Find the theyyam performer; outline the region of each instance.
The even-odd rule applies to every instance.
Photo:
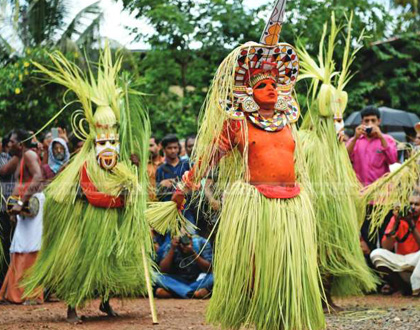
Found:
[[[185,192],[198,186],[201,179],[206,176],[218,165],[219,169],[219,191],[223,191],[223,206],[220,216],[215,246],[214,276],[215,286],[207,314],[208,321],[223,328],[238,329],[242,326],[253,326],[257,329],[275,329],[296,330],[324,328],[324,318],[321,302],[320,275],[318,270],[314,212],[306,167],[294,123],[299,119],[299,107],[292,94],[299,70],[299,62],[295,49],[287,43],[278,43],[285,7],[285,0],[277,2],[259,43],[249,42],[233,50],[218,68],[204,106],[204,115],[193,155],[195,166],[183,179],[183,183],[175,194],[173,200],[181,207]]]
[[[75,308],[98,296],[102,298],[100,310],[110,316],[116,315],[108,302],[111,296],[128,297],[149,294],[149,298],[153,299],[150,280],[152,244],[149,227],[144,217],[147,192],[147,181],[146,172],[149,131],[148,117],[139,98],[139,93],[131,89],[129,79],[120,73],[122,57],[118,55],[113,62],[110,49],[107,45],[100,53],[99,65],[92,67],[89,61],[89,68],[86,74],[78,67],[69,61],[58,51],[49,55],[53,65],[48,67],[34,63],[42,73],[48,76],[48,80],[62,85],[78,97],[73,103],[79,103],[82,109],[74,114],[72,122],[74,132],[85,142],[80,152],[73,158],[65,169],[46,189],[43,240],[38,259],[24,284],[28,295],[39,286],[51,289],[57,296],[68,304],[68,321],[80,322]],[[153,321],[157,322],[153,304],[151,300]]]
[[[298,48],[298,53],[301,60],[301,72],[300,79],[311,79],[311,86],[308,96],[309,107],[299,131],[305,156],[308,164],[308,171],[314,192],[314,199],[317,228],[318,260],[328,304],[325,309],[329,307],[336,311],[340,310],[332,301],[331,296],[344,296],[361,294],[376,289],[377,280],[367,265],[360,247],[359,235],[365,207],[360,191],[362,187],[355,174],[344,143],[340,139],[344,127],[343,114],[347,105],[348,96],[344,89],[351,77],[350,66],[360,48],[351,50],[352,14],[345,26],[341,24],[337,27],[334,13],[331,18],[330,32],[327,39],[327,24],[324,25],[324,31],[319,46],[317,61],[313,59],[301,44]],[[342,63],[338,63],[334,60],[338,34],[346,27],[347,32]]]

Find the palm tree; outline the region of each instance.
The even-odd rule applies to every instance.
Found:
[[[99,1],[92,4],[81,9],[76,15],[72,16],[70,12],[71,6],[71,1],[67,0],[27,0],[23,1],[15,0],[0,0],[0,56],[4,59],[22,55],[27,48],[40,47],[58,47],[64,52],[70,50],[74,51],[83,47],[88,47],[99,38],[98,33],[103,14],[99,6]]]

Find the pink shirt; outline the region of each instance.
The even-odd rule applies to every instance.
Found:
[[[382,134],[388,145],[386,149],[383,147],[379,138],[376,138],[369,140],[363,135],[357,140],[353,151],[350,157],[355,172],[358,178],[365,187],[375,181],[382,176],[390,171],[389,166],[397,161],[397,148],[394,140],[390,135]],[[353,138],[348,141],[347,145],[349,145],[354,138]]]

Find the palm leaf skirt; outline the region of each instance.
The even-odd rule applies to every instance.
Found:
[[[253,326],[259,330],[283,330],[323,329],[325,324],[321,303],[322,297],[320,290],[320,277],[317,264],[317,255],[314,214],[308,194],[303,189],[299,196],[291,199],[269,199],[260,194],[254,186],[237,181],[226,194],[216,240],[214,265],[215,285],[207,314],[208,321],[223,328],[238,329],[242,326]]]
[[[43,241],[37,262],[31,270],[24,284],[26,293],[30,294],[33,290],[40,286],[51,289],[61,299],[71,306],[82,305],[85,301],[99,296],[106,298],[115,295],[125,297],[143,295],[147,292],[141,250],[142,243],[145,248],[147,255],[151,255],[151,240],[149,231],[145,220],[135,216],[133,208],[117,209],[104,209],[91,206],[86,201],[78,200],[73,203],[56,203],[53,198],[47,198],[44,214],[44,226]]]

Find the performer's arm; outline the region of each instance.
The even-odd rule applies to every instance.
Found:
[[[196,162],[190,171],[185,172],[182,179],[183,185],[177,187],[177,189],[171,199],[176,203],[179,210],[182,210],[185,198],[185,193],[186,193],[192,190],[197,190],[198,188],[195,182],[199,181],[200,177],[196,176],[198,172],[203,173],[207,173],[218,164],[220,160],[232,150],[236,145],[235,137],[237,133],[241,128],[241,121],[225,121],[224,127],[220,136],[214,139],[209,152],[212,156],[210,162],[205,164],[201,159]]]
[[[199,169],[201,173],[208,173],[209,171],[217,166],[221,159],[234,149],[237,144],[236,138],[238,133],[241,129],[242,121],[225,121],[223,129],[220,135],[213,140],[212,146],[209,152],[212,156],[212,157],[209,163],[205,164],[200,160],[194,164],[193,168],[183,178],[183,180],[186,184],[187,188],[192,188],[191,186],[193,182],[197,182],[199,178],[195,177]]]

